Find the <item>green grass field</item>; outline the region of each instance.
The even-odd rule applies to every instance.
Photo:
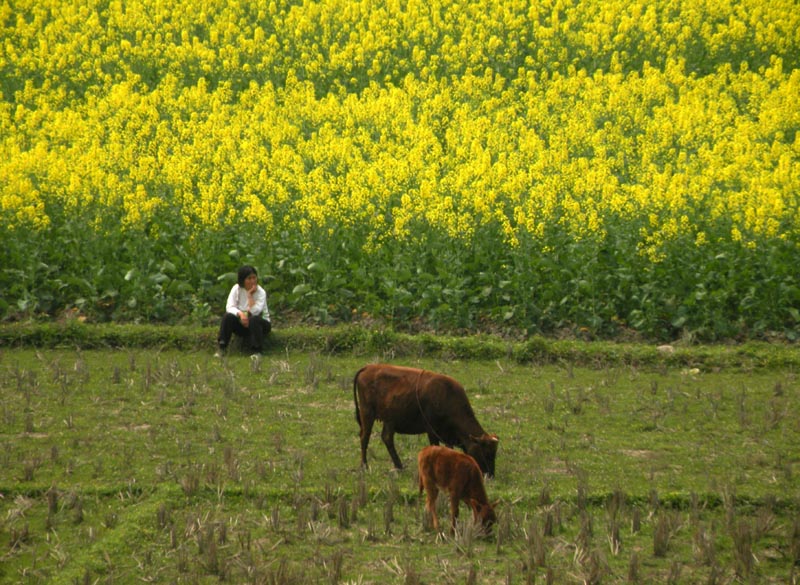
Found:
[[[0,472],[0,583],[308,583],[623,583],[787,583],[797,579],[800,550],[799,482],[800,404],[797,373],[791,369],[707,371],[656,365],[644,369],[623,365],[603,368],[526,364],[507,359],[460,360],[275,350],[258,363],[238,354],[216,362],[208,352],[147,349],[92,350],[7,348],[0,351],[2,458]],[[455,535],[432,533],[416,488],[415,458],[424,438],[398,436],[398,450],[408,469],[395,473],[376,427],[370,447],[370,469],[359,469],[358,427],[354,418],[352,376],[362,364],[383,359],[445,372],[463,382],[483,427],[501,436],[496,478],[486,482],[489,498],[498,501],[499,523],[490,537],[479,537],[469,522],[461,522]],[[440,499],[440,515],[446,517],[446,499]]]

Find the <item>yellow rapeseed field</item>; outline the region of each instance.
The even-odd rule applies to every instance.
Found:
[[[484,234],[499,234],[492,246],[548,251],[562,238],[601,244],[611,236],[634,242],[637,253],[649,263],[663,262],[674,245],[708,248],[732,244],[754,249],[777,241],[800,242],[800,69],[800,14],[794,1],[663,0],[658,2],[481,0],[268,2],[100,1],[25,0],[1,7],[0,215],[7,238],[73,221],[100,235],[120,231],[157,237],[165,229],[182,229],[191,242],[216,231],[248,226],[267,240],[283,232],[306,242],[347,229],[356,235],[364,255],[378,251],[386,242],[421,241],[433,232],[470,246]]]

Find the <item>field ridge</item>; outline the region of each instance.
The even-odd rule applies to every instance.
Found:
[[[678,343],[659,345],[641,342],[588,341],[575,339],[563,340],[535,336],[522,340],[511,340],[489,335],[452,336],[427,333],[413,334],[398,332],[384,328],[370,328],[357,325],[339,325],[318,327],[296,326],[274,332],[268,342],[268,352],[273,353],[296,349],[334,354],[343,352],[372,353],[396,356],[437,356],[455,359],[486,359],[511,358],[520,363],[571,363],[575,365],[602,367],[613,365],[629,365],[659,367],[682,367],[711,369],[734,368],[749,370],[760,368],[800,368],[800,348],[796,343],[747,341],[742,343],[703,344],[695,345]],[[0,324],[0,347],[75,347],[84,349],[121,347],[198,349],[213,349],[217,328],[211,327],[154,324],[87,324],[75,321],[60,322]]]

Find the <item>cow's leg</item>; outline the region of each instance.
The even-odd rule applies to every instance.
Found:
[[[367,450],[374,422],[374,418],[370,416],[365,416],[363,412],[362,413],[360,438],[361,446],[361,461],[362,467],[367,467]]]
[[[394,428],[388,423],[384,423],[381,437],[388,450],[394,464],[397,469],[403,469],[402,463],[399,457],[394,444]]]
[[[432,445],[439,445],[440,443],[438,436],[431,432],[428,432],[427,435],[429,440],[429,444]]]

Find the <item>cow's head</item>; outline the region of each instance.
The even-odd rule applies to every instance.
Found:
[[[470,436],[471,441],[465,452],[476,460],[482,472],[490,477],[494,477],[495,469],[495,461],[499,441],[497,435],[493,434],[484,434],[480,436]]]

